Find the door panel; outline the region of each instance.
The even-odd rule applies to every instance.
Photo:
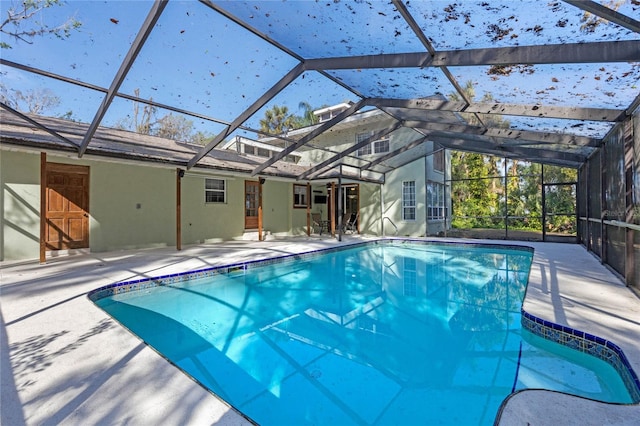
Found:
[[[47,204],[49,212],[62,212],[64,207],[64,199],[61,193],[51,190],[47,190]]]
[[[256,181],[245,181],[245,229],[258,229],[258,218],[259,196],[259,183]]]
[[[85,166],[76,166],[52,163],[47,163],[46,170],[47,181],[46,196],[46,229],[45,234],[47,250],[57,250],[89,247],[89,235],[88,218],[89,202],[88,198],[89,190],[89,168]]]
[[[61,235],[63,231],[63,220],[61,219],[51,218],[47,220],[47,244],[53,244],[57,243],[61,241]]]
[[[81,241],[84,237],[85,227],[83,223],[84,222],[83,218],[70,218],[68,221],[68,229],[69,239],[72,241]]]

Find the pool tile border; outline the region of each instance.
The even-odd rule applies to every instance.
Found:
[[[365,242],[344,246],[316,250],[303,253],[291,254],[274,258],[260,259],[226,265],[216,266],[194,271],[190,271],[126,281],[113,283],[93,290],[88,293],[89,299],[94,302],[103,298],[126,293],[139,291],[155,287],[166,286],[203,278],[207,278],[222,274],[226,275],[239,274],[243,274],[248,270],[264,266],[311,258],[323,253],[331,252],[362,245],[369,244]]]
[[[522,309],[522,317],[521,321],[523,328],[534,334],[543,338],[596,357],[612,365],[621,376],[630,395],[634,403],[640,402],[640,380],[630,364],[623,351],[617,345],[612,342],[597,336],[578,330],[551,322],[535,316]]]
[[[272,258],[252,260],[226,265],[210,267],[194,271],[190,271],[153,277],[149,277],[133,280],[113,283],[88,292],[89,299],[94,302],[105,297],[148,289],[154,287],[172,285],[196,279],[212,277],[221,274],[243,273],[248,270],[259,267],[275,264],[312,258],[318,255],[367,245],[392,245],[415,244],[451,246],[461,248],[475,246],[480,246],[484,248],[503,249],[533,252],[532,248],[524,246],[517,246],[494,244],[458,242],[441,242],[426,240],[417,240],[405,238],[397,238],[393,239],[375,240],[309,251],[302,253],[296,253]]]

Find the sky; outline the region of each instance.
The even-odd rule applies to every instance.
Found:
[[[269,44],[199,2],[171,0],[120,88],[121,92],[167,104],[227,122],[232,121],[297,64],[297,59]],[[388,1],[291,1],[217,2],[268,36],[284,44],[296,54],[307,58],[352,55],[425,51],[422,46]],[[623,39],[640,40],[640,35],[614,25],[600,24],[592,34],[580,30],[582,11],[562,2],[550,1],[501,1],[427,2],[413,0],[407,6],[436,49],[464,49],[548,43],[560,43]],[[71,0],[50,8],[37,16],[46,25],[55,25],[73,15],[83,26],[65,39],[48,36],[35,37],[30,44],[0,36],[14,47],[0,51],[2,58],[108,88],[152,5],[150,0],[114,1]],[[496,101],[527,104],[542,102],[553,105],[571,105],[620,109],[627,106],[640,90],[640,64],[582,64],[520,67],[507,76],[492,75],[488,67],[455,67],[450,70],[461,85],[474,81],[477,100],[490,93]],[[438,69],[333,70],[331,74],[364,95],[398,98],[416,98],[453,92],[450,83]],[[105,94],[4,66],[0,76],[4,85],[11,90],[48,89],[63,101],[51,115],[70,113],[75,120],[91,122]],[[286,105],[292,113],[303,114],[297,105],[303,100],[314,107],[338,104],[347,100],[357,101],[358,97],[317,72],[306,72],[249,120],[248,125],[258,128],[265,109],[275,104]],[[597,122],[585,125],[549,119],[546,128],[602,136],[608,129]],[[116,98],[103,121],[103,125],[114,126],[133,113],[133,102]],[[213,135],[223,130],[223,125],[190,117],[197,130]],[[640,20],[640,5],[628,0],[618,10]],[[510,117],[511,125],[530,130],[532,120]],[[8,8],[17,4],[17,0],[0,0],[0,12],[5,16]]]

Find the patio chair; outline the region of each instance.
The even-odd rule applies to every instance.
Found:
[[[344,222],[343,223],[343,229],[345,233],[349,231],[353,232],[357,232],[357,227],[358,213],[351,213],[349,218]]]
[[[323,231],[328,231],[328,221],[324,220],[321,219],[321,215],[318,213],[312,213],[311,215],[314,233],[318,233],[321,236]]]

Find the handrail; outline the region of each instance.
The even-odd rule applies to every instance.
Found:
[[[398,228],[395,224],[389,217],[385,216],[382,219],[382,231],[383,236],[385,236],[384,229],[384,220],[387,219],[395,229],[395,231],[394,236],[398,234]]]
[[[603,223],[606,225],[615,226],[620,228],[624,228],[631,229],[636,231],[640,231],[640,225],[635,224],[631,224],[626,222],[615,220],[605,220],[594,218],[580,217],[579,220],[585,220],[590,222],[599,223]]]

